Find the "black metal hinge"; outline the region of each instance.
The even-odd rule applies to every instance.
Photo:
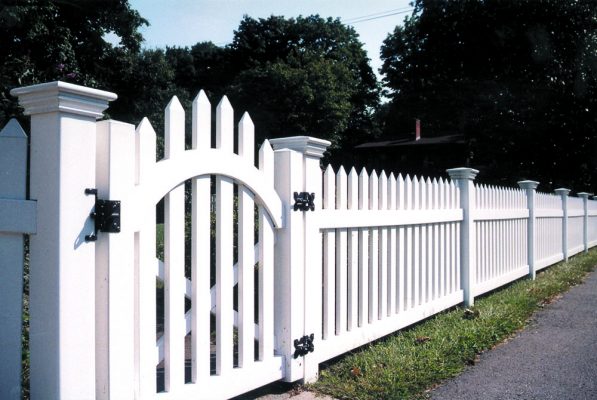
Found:
[[[294,192],[294,199],[295,203],[293,206],[293,210],[296,211],[300,210],[301,211],[310,211],[308,210],[314,211],[315,207],[314,205],[315,193],[302,192],[298,193],[299,192]]]
[[[294,356],[295,359],[300,356],[304,356],[309,353],[314,351],[314,334],[310,334],[302,337],[301,339],[294,339],[294,345],[295,349]]]
[[[94,233],[90,235],[85,235],[85,241],[96,241],[98,231],[101,232],[116,233],[120,232],[121,224],[120,216],[121,205],[121,201],[98,199],[98,193],[97,189],[85,189],[85,194],[95,196],[95,204],[94,211],[90,212],[90,216],[94,221]]]

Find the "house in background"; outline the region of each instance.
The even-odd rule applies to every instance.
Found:
[[[355,146],[356,152],[360,153],[359,157],[366,160],[366,165],[379,171],[383,170],[391,172],[421,176],[433,176],[443,172],[447,169],[467,165],[468,153],[467,146],[464,136],[460,134],[448,134],[426,138],[422,135],[420,119],[416,119],[415,130],[395,139],[365,143]]]

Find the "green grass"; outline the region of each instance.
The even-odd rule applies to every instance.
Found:
[[[588,273],[594,269],[597,263],[597,249],[586,254],[578,255],[566,263],[559,263],[538,274],[535,281],[522,279],[498,291],[477,299],[472,310],[466,311],[460,307],[439,314],[411,328],[399,332],[344,356],[322,369],[319,381],[308,386],[309,389],[341,399],[393,399],[426,398],[426,391],[445,380],[461,373],[466,366],[475,363],[479,353],[491,348],[524,327],[532,313],[571,287],[582,282]]]

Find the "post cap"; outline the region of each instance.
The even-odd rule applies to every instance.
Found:
[[[462,167],[458,168],[454,168],[445,170],[449,175],[452,180],[474,180],[479,172],[478,170],[471,168]]]
[[[558,188],[553,191],[563,197],[568,196],[571,190],[570,189],[562,188]]]
[[[539,183],[540,182],[529,180],[525,180],[517,182],[520,188],[523,189],[535,189],[538,187]]]
[[[326,140],[307,136],[293,136],[295,137],[278,138],[269,140],[274,150],[288,149],[296,151],[305,155],[320,158],[322,157],[324,153],[331,144],[331,142]]]
[[[24,109],[25,115],[32,115],[53,112],[62,112],[91,117],[98,119],[103,117],[103,111],[108,108],[108,102],[116,99],[117,95],[113,93],[60,81],[54,81],[20,88],[16,88],[10,91],[11,95],[18,97],[19,103]]]
[[[577,196],[584,199],[587,199],[594,194],[591,193],[585,192],[579,192],[581,193],[577,193]]]

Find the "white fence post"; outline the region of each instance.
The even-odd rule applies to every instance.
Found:
[[[588,200],[591,194],[586,192],[582,192],[577,194],[583,201],[583,213],[584,211],[583,220],[583,236],[584,252],[587,253],[589,248],[588,227]]]
[[[475,187],[473,182],[479,171],[471,168],[456,168],[447,170],[450,177],[458,186],[460,190],[460,205],[463,211],[463,219],[460,231],[461,241],[460,251],[461,253],[461,287],[463,291],[465,307],[474,305],[474,285],[476,281],[476,249],[475,245],[476,237],[476,229],[474,219],[474,210],[476,202],[475,197]]]
[[[562,249],[563,253],[564,261],[568,262],[568,252],[569,254],[568,247],[568,195],[571,190],[564,188],[559,188],[554,190],[561,198],[562,208],[563,212],[562,227]]]
[[[536,278],[535,255],[535,247],[536,245],[535,240],[536,236],[535,225],[536,220],[535,213],[535,201],[536,189],[539,183],[539,182],[528,180],[523,181],[519,181],[518,184],[521,189],[525,190],[527,198],[527,207],[529,211],[529,216],[527,226],[527,248],[529,271],[529,277],[534,280]]]
[[[94,206],[94,196],[85,194],[85,188],[95,188],[96,119],[101,118],[110,101],[116,99],[116,94],[61,82],[53,82],[11,90],[11,94],[18,97],[20,104],[31,117],[31,143],[30,196],[37,201],[37,234],[30,239],[30,307],[31,399],[89,399],[95,396],[95,243],[85,241],[85,236],[94,232],[94,225],[89,216]]]
[[[2,334],[0,334],[0,399],[21,399],[21,352],[23,284],[24,241],[23,233],[35,233],[35,203],[26,200],[27,138],[19,123],[13,119],[0,132],[0,296],[0,316],[2,323]]]
[[[275,311],[277,348],[286,358],[286,381],[295,381],[299,379],[311,381],[317,378],[318,364],[316,353],[294,359],[294,340],[314,333],[314,343],[316,347],[321,337],[322,277],[321,234],[310,229],[305,213],[313,211],[294,211],[292,207],[294,203],[294,193],[306,192],[315,194],[314,206],[316,210],[321,209],[322,191],[322,173],[318,162],[331,142],[304,136],[269,140],[275,151],[275,181],[276,189],[284,204],[284,228],[277,231],[276,250],[276,294]]]

